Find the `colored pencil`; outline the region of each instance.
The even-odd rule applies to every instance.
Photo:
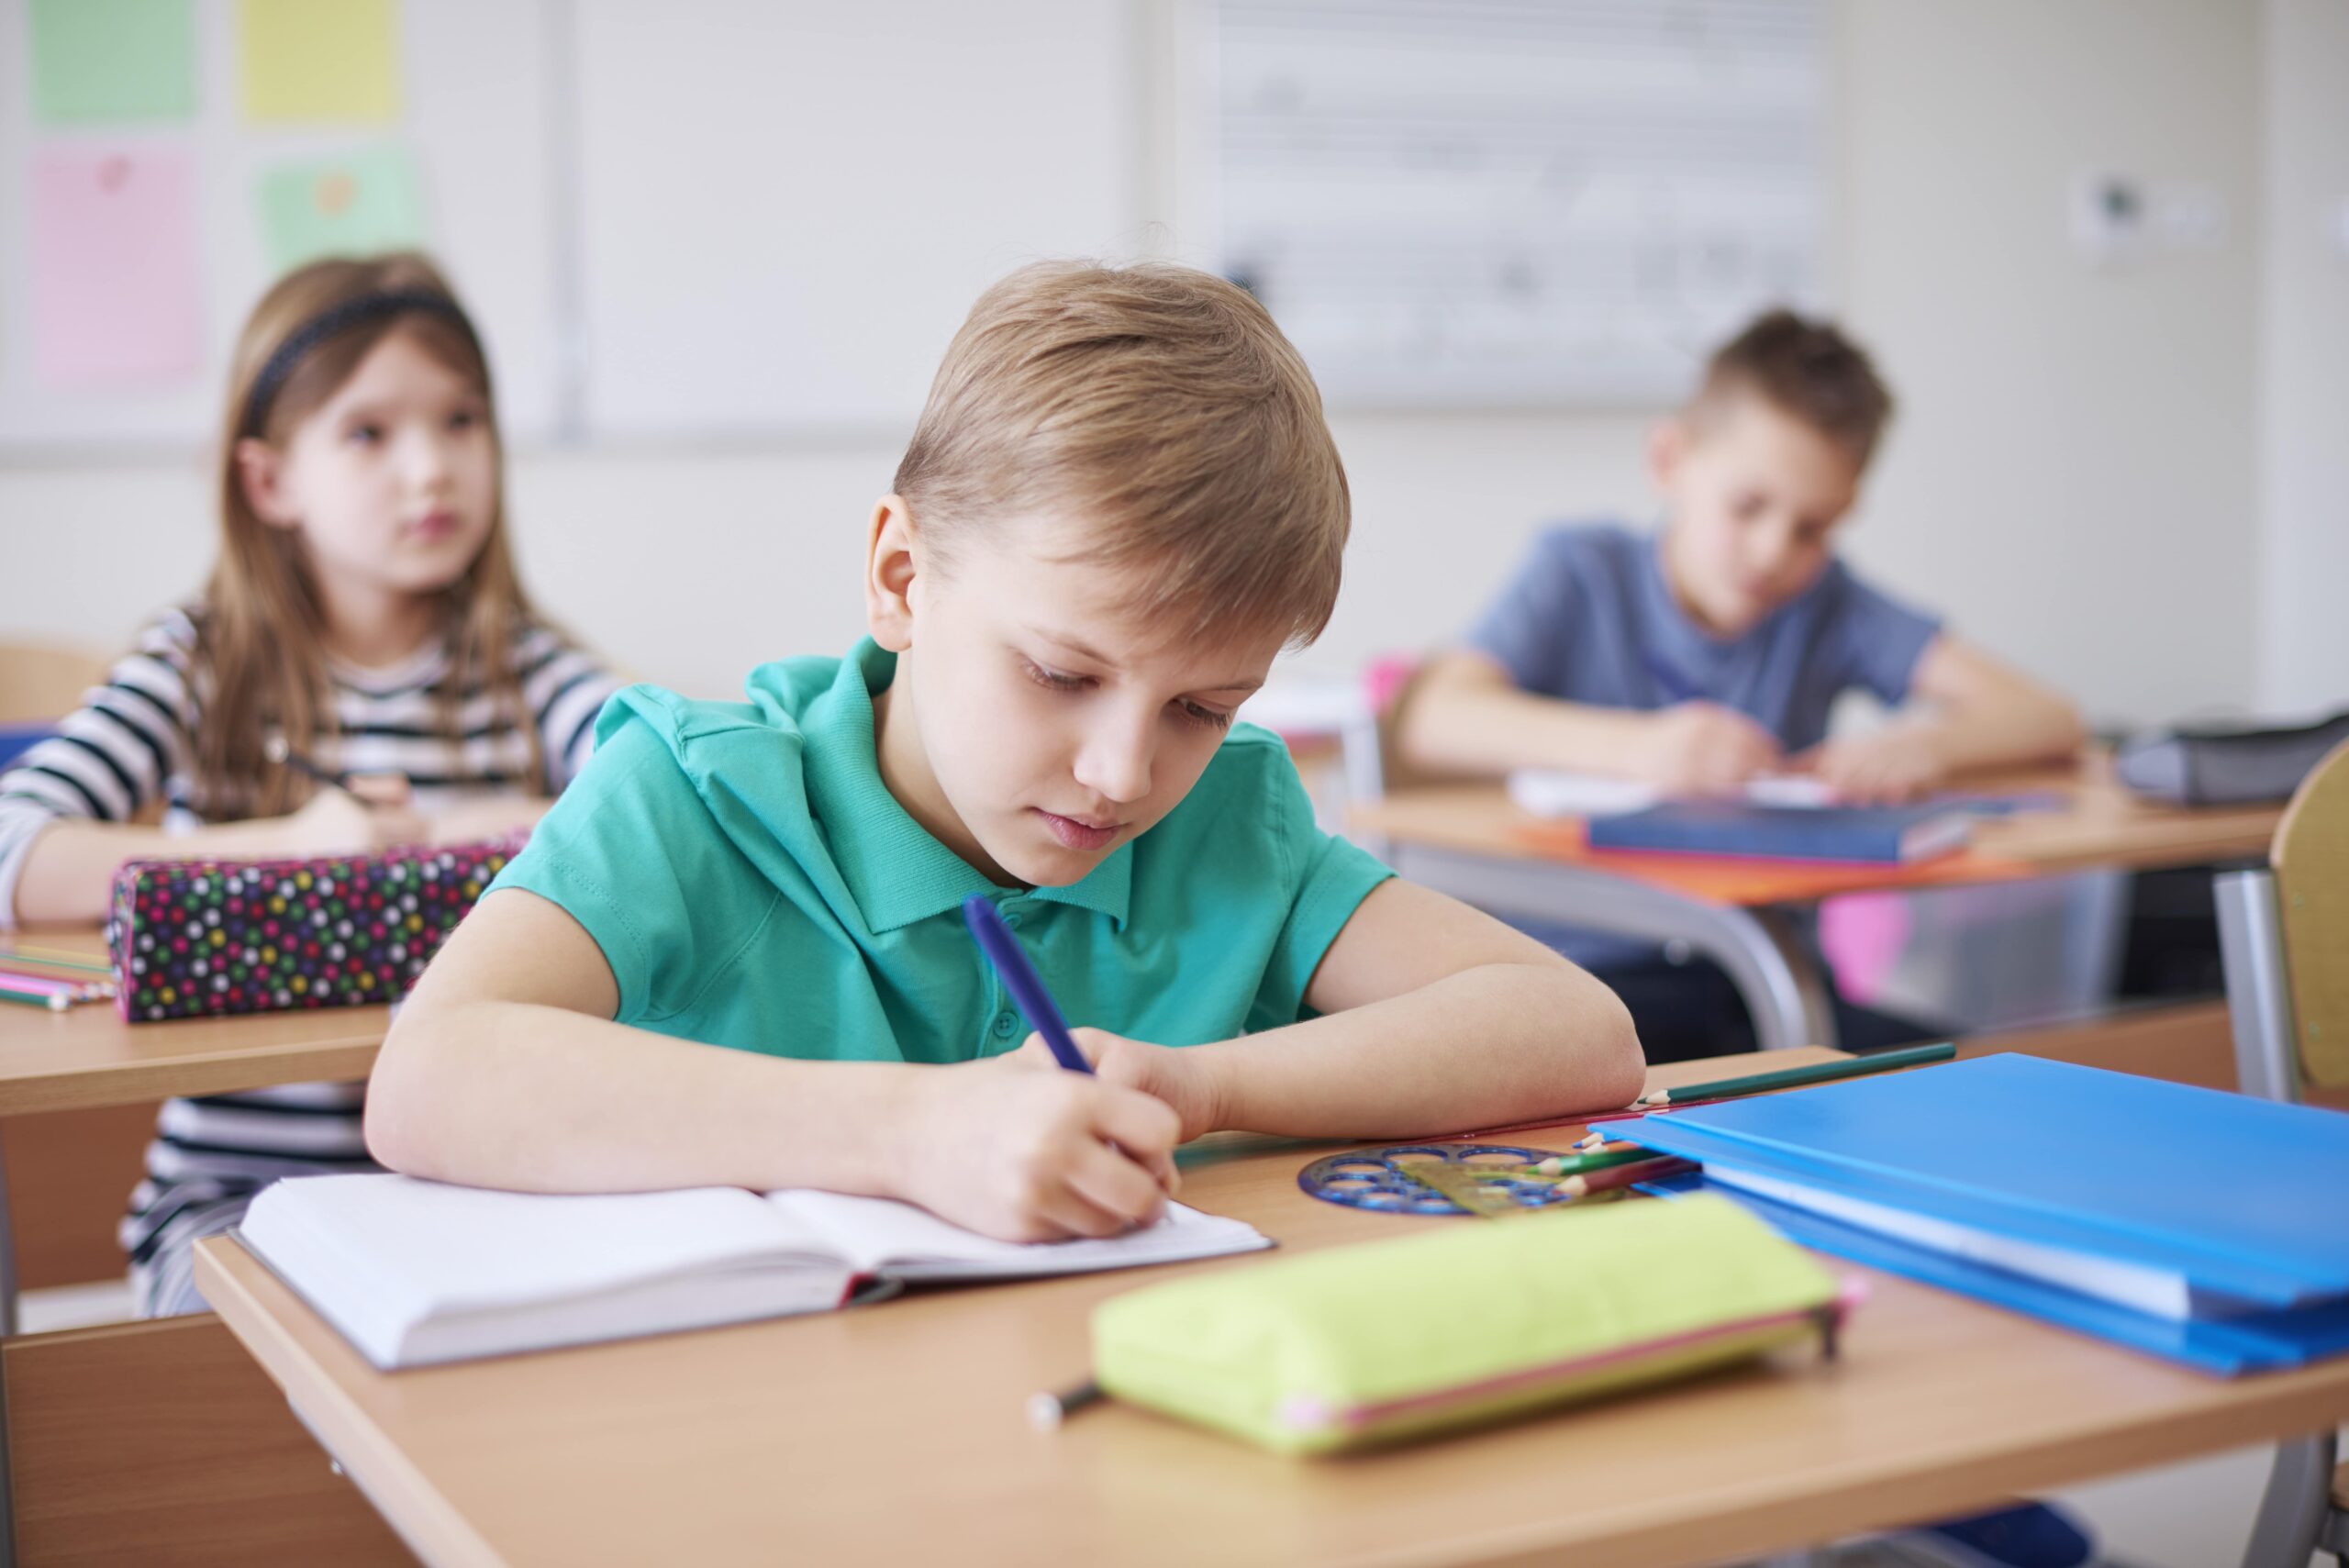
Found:
[[[1949,1060],[1955,1054],[1954,1043],[1940,1043],[1685,1086],[1675,1090],[1661,1090],[1635,1100],[1633,1109],[1652,1109],[1698,1099],[1717,1100],[1815,1084]]]
[[[66,989],[80,998],[113,995],[115,986],[111,972],[55,973],[0,961],[0,984],[17,985],[28,989]]]
[[[1632,1185],[1639,1183],[1697,1169],[1696,1162],[1674,1157],[1654,1157],[1641,1162],[1619,1164],[1605,1170],[1567,1177],[1559,1185],[1576,1197]]]
[[[60,995],[19,991],[0,984],[0,1002],[39,1006],[61,1013],[72,1005],[71,999]]]
[[[113,972],[110,964],[81,955],[31,945],[0,946],[0,965],[16,961],[46,967],[112,976]]]
[[[1584,1173],[1654,1158],[1653,1151],[1634,1144],[1621,1143],[1592,1152],[1550,1157],[1524,1169],[1537,1175],[1561,1177]]]
[[[110,984],[103,985],[80,980],[68,980],[29,973],[17,973],[0,970],[0,985],[21,993],[64,997],[68,1003],[100,999],[112,996],[114,989]]]

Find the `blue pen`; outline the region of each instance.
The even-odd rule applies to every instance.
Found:
[[[1041,1034],[1060,1066],[1071,1071],[1090,1074],[1093,1070],[1074,1041],[1058,1007],[999,913],[985,895],[971,895],[962,904],[965,924],[1028,1023]]]

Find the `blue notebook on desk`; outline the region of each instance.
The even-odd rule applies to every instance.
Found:
[[[1797,807],[1692,801],[1664,803],[1624,815],[1592,817],[1586,830],[1591,849],[1902,865],[1952,852],[1966,845],[1974,815],[1964,807],[1937,803],[1898,807],[1824,806]]]
[[[1823,1249],[1957,1288],[2219,1371],[2282,1364],[2349,1348],[2349,1116],[2026,1057],[2008,1054],[1650,1116],[1625,1133],[1644,1145],[1704,1162],[1706,1180]]]

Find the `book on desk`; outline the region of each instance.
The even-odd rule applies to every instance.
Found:
[[[1586,842],[1591,850],[1881,864],[1909,864],[1958,851],[1969,841],[1974,814],[1963,807],[1932,803],[1906,806],[1787,806],[1738,802],[1670,801],[1625,814],[1592,817],[1586,827]]]
[[[908,1284],[1049,1276],[1219,1256],[1271,1246],[1252,1227],[1171,1204],[1158,1224],[1116,1238],[1021,1245],[984,1237],[903,1202],[799,1189],[763,1194],[726,1187],[609,1195],[520,1194],[462,1187],[387,1173],[288,1178],[262,1192],[239,1229],[239,1240],[318,1311],[377,1368],[386,1370],[832,1309]]]
[[[2349,1191],[2349,1117],[2021,1055],[1998,1055],[1760,1097],[1669,1110],[1620,1126],[1624,1138],[1701,1163],[1702,1172],[1653,1184],[1662,1193],[1716,1190],[1742,1203],[1801,1243],[2005,1306],[2202,1369],[2232,1375],[2349,1351],[2349,1224],[2343,1223],[2342,1194]]]

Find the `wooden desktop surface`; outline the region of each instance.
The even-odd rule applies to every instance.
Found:
[[[1871,1286],[1836,1363],[1793,1352],[1759,1368],[1390,1452],[1334,1461],[1288,1461],[1131,1407],[1097,1407],[1052,1436],[1027,1429],[1022,1400],[1083,1375],[1089,1308],[1173,1270],[957,1289],[840,1313],[388,1375],[378,1373],[231,1239],[200,1243],[197,1277],[206,1296],[404,1537],[434,1564],[868,1562],[1693,1565],[1976,1507],[2021,1492],[2319,1429],[2349,1417],[2349,1361],[2237,1382],[2209,1378],[1925,1286],[1845,1265]],[[1255,1224],[1292,1252],[1476,1221],[1403,1218],[1331,1207],[1299,1194],[1294,1176],[1317,1148],[1236,1138],[1187,1157],[1185,1200]],[[1652,1086],[1698,1082],[1736,1069],[1718,1060],[1653,1069]],[[1508,1140],[1563,1150],[1564,1129]],[[1814,1050],[1773,1056],[1773,1067],[1828,1055]],[[1184,1267],[1255,1267],[1240,1258]]]
[[[0,1117],[152,1101],[168,1095],[226,1093],[291,1083],[365,1078],[389,1023],[386,1006],[328,1008],[133,1024],[125,1021],[111,1003],[85,1003],[61,1014],[22,1006],[0,1006]],[[0,938],[0,960],[18,945],[104,957],[105,943],[93,929],[33,929]]]
[[[1353,809],[1351,826],[1398,842],[1510,858],[1551,860],[1637,879],[1709,903],[1740,906],[1806,901],[1848,892],[1984,884],[2092,870],[2145,870],[2265,855],[2282,813],[2281,806],[2183,809],[2150,804],[2132,796],[2112,778],[2109,757],[2098,752],[2075,766],[1978,775],[1956,781],[1952,787],[1977,794],[2059,794],[2068,802],[2060,809],[2024,812],[1978,821],[1968,851],[1906,868],[1589,851],[1579,821],[1537,817],[1516,807],[1497,783],[1416,786]]]

